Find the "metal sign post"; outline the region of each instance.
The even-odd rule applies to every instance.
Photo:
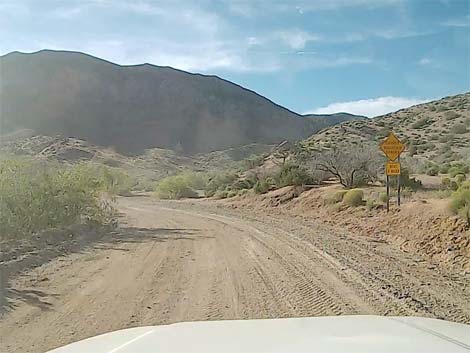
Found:
[[[387,201],[387,213],[389,212],[390,206],[390,194],[389,179],[389,175],[386,175],[386,185]]]
[[[404,151],[405,147],[396,136],[391,132],[390,135],[384,140],[380,146],[380,148],[384,153],[387,157],[388,160],[385,166],[386,181],[387,197],[387,213],[390,209],[390,176],[396,176],[398,189],[397,196],[398,206],[402,205],[401,204],[401,171],[400,154]]]
[[[398,206],[402,205],[401,204],[401,171],[397,176],[397,186],[398,190],[397,191],[397,198]],[[400,155],[398,158],[398,162],[400,165]]]

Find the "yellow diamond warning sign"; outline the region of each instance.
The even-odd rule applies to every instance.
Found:
[[[395,161],[404,150],[405,149],[405,145],[401,143],[399,139],[392,133],[390,133],[390,135],[384,140],[380,146],[380,148],[391,161]]]
[[[386,175],[389,176],[396,176],[401,174],[401,166],[399,162],[387,162],[386,165]]]

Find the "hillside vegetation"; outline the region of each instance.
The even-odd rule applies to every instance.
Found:
[[[230,191],[239,180],[254,180],[251,187],[254,193],[263,194],[271,190],[287,186],[302,186],[300,193],[314,185],[338,183],[346,190],[326,198],[325,204],[338,211],[345,207],[355,207],[364,206],[371,212],[383,209],[387,199],[384,186],[384,166],[386,159],[379,149],[379,143],[393,130],[407,147],[402,156],[401,194],[403,201],[422,199],[440,204],[444,203],[443,212],[449,216],[452,213],[460,217],[470,226],[468,179],[470,172],[470,94],[467,93],[416,106],[373,119],[346,122],[323,130],[307,139],[294,144],[286,143],[275,147],[271,153],[246,170],[224,188],[229,191],[219,195],[231,197],[240,193]],[[391,177],[392,198],[396,201],[397,180]]]
[[[323,130],[313,135],[305,141],[304,145],[313,148],[324,148],[329,149],[334,147],[343,148],[358,146],[369,145],[373,148],[378,148],[379,143],[392,131],[397,135],[406,146],[404,156],[413,158],[418,165],[425,167],[432,163],[449,166],[450,162],[470,161],[470,93],[466,93],[418,105],[379,117],[371,119],[346,122]]]
[[[270,145],[254,144],[203,154],[199,154],[192,156],[186,156],[171,150],[157,148],[146,150],[144,154],[136,156],[123,155],[110,148],[103,148],[79,139],[59,136],[32,136],[32,131],[28,130],[23,131],[7,138],[0,139],[0,156],[24,156],[38,161],[49,162],[58,162],[65,165],[72,165],[84,162],[92,162],[96,165],[100,165],[129,175],[133,180],[133,191],[152,191],[155,187],[155,182],[169,176],[193,172],[200,172],[211,173],[229,170],[248,169],[261,163],[264,155],[269,154],[274,146]]]
[[[22,158],[1,158],[0,163],[0,218],[1,230],[0,239],[24,237],[40,231],[68,226],[83,223],[102,225],[110,222],[114,212],[113,207],[102,194],[115,195],[129,187],[128,179],[121,173],[104,167],[91,164],[78,164],[72,167],[66,167],[59,164]]]

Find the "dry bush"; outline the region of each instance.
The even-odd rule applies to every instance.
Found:
[[[362,205],[364,202],[363,198],[364,194],[363,190],[359,189],[352,189],[347,191],[343,198],[343,203],[351,207],[356,207]]]
[[[343,187],[350,188],[367,184],[367,183],[376,181],[383,166],[382,160],[374,149],[365,147],[350,147],[336,148],[329,150],[325,150],[316,153],[315,158],[316,169],[320,171],[328,173],[337,178]]]

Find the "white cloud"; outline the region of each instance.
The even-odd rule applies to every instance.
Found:
[[[303,15],[304,13],[304,9],[303,11],[302,7],[298,6],[296,6],[296,10],[297,10],[299,14]]]
[[[373,8],[385,6],[391,6],[403,4],[404,0],[317,0],[308,2],[296,7],[304,12],[311,11],[315,11],[336,10],[347,7],[358,7]]]
[[[58,8],[52,11],[51,10],[50,16],[55,17],[62,19],[70,19],[77,16],[82,14],[86,8],[85,6],[78,6],[74,7],[70,7]]]
[[[367,30],[360,32],[350,32],[339,35],[327,35],[314,34],[297,29],[290,29],[276,32],[270,37],[280,40],[291,47],[293,49],[303,49],[308,42],[312,41],[326,43],[349,43],[365,41],[371,39],[382,39],[389,40],[424,36],[434,33],[431,31],[415,31],[403,29],[391,29]]]
[[[167,13],[164,9],[151,2],[143,1],[128,2],[118,1],[96,0],[91,0],[71,6],[70,5],[64,5],[57,7],[50,11],[48,15],[51,17],[55,17],[61,19],[70,19],[85,15],[87,10],[94,8],[98,8],[110,10],[116,9],[133,13],[140,15],[164,15]]]
[[[332,11],[339,10],[343,8],[352,8],[356,7],[361,8],[375,8],[387,6],[395,6],[403,4],[407,0],[328,0],[298,1],[285,0],[269,1],[265,0],[249,1],[238,1],[228,0],[224,2],[227,4],[228,8],[233,14],[246,17],[252,17],[257,14],[261,14],[269,12],[285,13],[288,12],[296,13],[302,15],[307,12],[328,11]]]
[[[140,1],[136,2],[130,2],[121,4],[121,5],[124,9],[132,11],[139,14],[150,15],[161,15],[165,14],[165,11],[160,7],[156,6],[156,4]]]
[[[246,39],[247,44],[250,46],[260,45],[261,43],[261,42],[257,37],[251,36]]]
[[[297,28],[292,29],[277,31],[274,36],[293,49],[303,49],[308,42],[321,39],[316,35],[301,30]]]
[[[431,63],[431,60],[428,58],[425,57],[421,59],[418,62],[418,64],[423,66],[428,65]]]
[[[2,12],[5,11],[5,13],[12,14],[21,14],[27,12],[29,13],[29,7],[25,4],[13,2],[3,2],[1,3],[0,4],[0,9]]]
[[[251,3],[247,2],[235,1],[228,1],[227,3],[229,11],[236,15],[246,17],[251,17],[254,13],[255,10]]]
[[[34,48],[30,51],[35,51],[45,48],[56,50],[67,50],[83,52],[121,65],[132,65],[148,63],[160,66],[167,66],[186,71],[208,73],[218,70],[237,72],[249,72],[262,74],[281,70],[280,62],[269,57],[262,60],[254,60],[244,52],[231,50],[232,44],[214,41],[202,44],[196,43],[191,45],[187,43],[183,48],[180,44],[164,39],[158,39],[151,42],[139,43],[143,49],[137,51],[125,41],[111,39],[98,41],[97,40],[81,42],[77,41],[71,46],[67,43],[51,41],[40,41],[35,43]]]
[[[304,114],[327,114],[343,112],[371,117],[379,116],[418,104],[424,103],[431,100],[425,100],[401,97],[385,96],[387,97],[382,97],[353,101],[333,103],[327,106],[315,109]]]
[[[374,36],[380,38],[386,39],[388,40],[393,39],[397,39],[417,37],[427,35],[435,33],[431,31],[416,31],[400,29],[391,29],[387,30],[382,30],[372,31],[369,36]]]
[[[440,23],[441,26],[452,27],[470,27],[470,15],[468,15],[463,18],[458,18],[450,19],[446,21]]]
[[[215,71],[234,72],[266,73],[278,71],[300,72],[304,70],[368,64],[372,62],[372,58],[344,53],[337,54],[317,49],[310,48],[309,43],[320,41],[329,42],[329,38],[296,27],[265,30],[258,29],[251,33],[223,14],[198,2],[183,2],[138,0],[131,2],[120,0],[88,0],[84,2],[72,2],[67,6],[60,2],[49,8],[31,8],[35,18],[41,22],[55,21],[58,28],[69,27],[69,19],[77,29],[85,20],[98,18],[110,28],[107,32],[99,28],[95,34],[93,28],[89,27],[71,40],[67,31],[41,32],[28,34],[27,41],[19,37],[14,41],[0,43],[0,52],[4,53],[14,50],[30,52],[42,49],[54,49],[80,51],[123,65],[139,64],[146,62],[157,65],[169,66],[188,71],[210,73]],[[291,2],[270,3],[261,1],[256,3],[248,2],[231,2],[227,4],[241,5],[231,10],[248,15],[250,6],[266,7],[264,12],[268,12],[270,4],[279,11],[281,6],[286,11],[293,6]],[[115,21],[125,15],[131,17],[133,26],[131,31],[125,31],[121,24]],[[30,10],[28,6],[15,7],[2,5],[0,0],[0,8],[14,12]],[[259,16],[259,12],[253,12],[252,16]]]
[[[324,68],[341,67],[358,64],[362,65],[371,63],[372,59],[368,57],[359,57],[347,56],[345,57],[326,57],[308,58],[307,67],[318,68]]]
[[[280,66],[275,61],[258,63],[251,60],[242,54],[227,50],[206,47],[202,48],[194,48],[185,52],[180,51],[172,53],[158,52],[146,54],[146,62],[154,63],[163,66],[169,66],[187,71],[210,72],[215,69],[236,72],[249,72],[266,73],[280,70]]]

